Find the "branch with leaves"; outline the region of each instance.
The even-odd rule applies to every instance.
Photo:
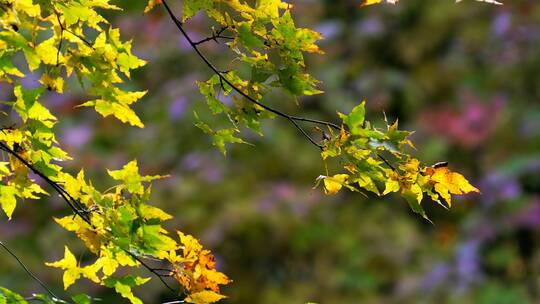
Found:
[[[38,199],[47,192],[33,179],[38,176],[64,200],[74,214],[55,219],[58,224],[77,235],[96,258],[94,262],[81,266],[67,245],[64,249],[64,258],[46,265],[64,269],[63,282],[66,289],[82,277],[113,289],[133,303],[143,303],[131,291],[132,287],[142,285],[150,279],[131,275],[118,276],[118,268],[145,268],[173,292],[172,296],[187,302],[198,303],[211,303],[223,298],[218,287],[229,282],[228,277],[216,270],[213,255],[202,247],[195,238],[178,231],[171,237],[161,224],[172,217],[157,207],[149,205],[150,191],[149,182],[163,176],[139,176],[137,162],[129,162],[123,170],[109,171],[110,176],[120,183],[111,188],[116,192],[101,192],[84,179],[84,170],[75,176],[65,172],[58,163],[70,158],[59,146],[53,129],[58,119],[39,101],[46,90],[62,93],[68,89],[67,79],[74,75],[88,95],[98,97],[79,106],[93,106],[103,116],[111,115],[134,126],[144,126],[130,106],[147,92],[126,92],[118,85],[130,77],[130,71],[146,63],[131,53],[131,42],[122,42],[118,29],[112,28],[96,9],[120,9],[106,1],[54,1],[36,4],[32,0],[1,1],[0,20],[0,80],[11,85],[16,100],[2,103],[12,107],[14,115],[7,117],[13,122],[2,128],[0,134],[0,150],[6,161],[0,161],[0,205],[8,217],[12,218],[18,199]],[[29,72],[40,75],[41,88],[28,89],[21,85],[21,79]],[[16,294],[3,289],[0,299],[20,299]],[[13,64],[12,58],[21,54],[27,66]],[[87,37],[88,30],[97,31],[94,41]],[[88,298],[72,299],[77,303],[89,303]],[[169,286],[176,281],[176,288]]]
[[[247,143],[237,135],[242,125],[262,135],[259,128],[261,119],[279,117],[286,119],[312,144],[320,149],[322,158],[326,166],[333,159],[344,169],[343,173],[321,175],[317,179],[317,186],[322,180],[326,194],[335,194],[343,188],[355,191],[367,191],[382,196],[396,191],[405,199],[413,211],[430,220],[421,205],[425,195],[445,208],[451,207],[451,195],[478,192],[460,173],[452,172],[447,168],[426,166],[408,153],[407,148],[415,148],[409,138],[410,132],[399,130],[397,121],[393,123],[386,121],[386,130],[378,129],[365,119],[365,101],[357,106],[347,115],[338,112],[341,124],[289,115],[264,101],[265,95],[274,88],[282,89],[295,101],[301,96],[319,94],[318,81],[305,72],[304,53],[323,53],[315,43],[323,36],[311,30],[296,27],[291,16],[292,5],[284,2],[274,5],[261,2],[252,7],[248,4],[224,1],[207,2],[194,0],[183,2],[183,18],[179,19],[165,0],[162,3],[171,20],[199,58],[214,74],[208,81],[198,83],[199,91],[204,95],[211,113],[215,115],[224,115],[232,126],[216,130],[196,115],[198,127],[213,137],[214,144],[225,154],[225,143]],[[184,23],[196,14],[200,9],[223,28],[229,29],[232,41],[225,43],[237,57],[232,61],[244,63],[236,68],[250,70],[250,75],[244,77],[234,72],[223,73],[205,56],[184,28]],[[322,126],[325,130],[318,128],[323,134],[323,140],[318,142],[301,127],[300,121]],[[217,97],[221,95],[233,95],[234,107],[228,107]],[[238,14],[232,15],[222,8],[227,7]],[[146,11],[151,9],[156,3],[151,1]]]

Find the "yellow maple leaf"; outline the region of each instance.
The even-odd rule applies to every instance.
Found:
[[[64,269],[65,271],[63,277],[64,288],[66,289],[79,279],[81,275],[91,280],[96,283],[99,283],[100,281],[96,274],[102,266],[98,263],[83,267],[79,267],[76,259],[67,246],[65,246],[64,258],[55,262],[49,263],[45,263],[47,266]]]
[[[408,188],[404,189],[402,189],[402,194],[405,196],[409,195],[410,196],[414,197],[414,198],[418,204],[420,204],[423,198],[423,193],[421,187],[417,184],[411,184]]]
[[[433,184],[435,190],[448,204],[448,206],[451,206],[451,194],[464,194],[472,192],[476,192],[479,193],[480,191],[469,183],[465,177],[457,172],[453,172],[449,170],[447,165],[445,164],[440,166],[435,166],[426,168],[425,174],[428,178],[429,182]]]
[[[16,205],[16,191],[15,187],[11,186],[0,185],[0,204],[2,208],[10,220]]]
[[[114,255],[114,253],[109,250],[102,250],[100,253],[100,257],[96,262],[96,264],[98,264],[102,266],[102,270],[103,272],[106,276],[110,276],[115,272],[119,265],[119,264]]]
[[[214,303],[224,298],[225,298],[225,296],[215,292],[207,290],[205,290],[200,292],[194,293],[189,295],[185,300],[188,303],[201,304],[205,304]]]
[[[394,4],[395,4],[400,0],[362,0],[360,6],[365,6],[369,5],[376,4],[383,2]]]
[[[331,176],[326,176],[324,177],[324,181],[325,193],[328,194],[336,194],[342,188],[344,183],[348,179],[349,175],[345,174],[336,174],[336,175],[329,177]]]
[[[168,220],[172,218],[173,217],[162,210],[156,207],[149,205],[141,205],[140,209],[142,214],[144,218],[145,219],[149,220],[150,219],[158,219],[162,221]]]
[[[102,240],[102,236],[99,232],[104,232],[103,230],[98,228],[97,231],[88,225],[81,217],[66,216],[62,218],[53,218],[57,223],[68,231],[75,232],[78,237],[84,242],[86,246],[91,252],[95,253],[99,252],[101,246]]]
[[[168,258],[173,264],[175,268],[175,277],[180,284],[194,295],[203,291],[213,292],[219,296],[219,285],[224,285],[229,283],[230,279],[224,274],[215,269],[216,264],[215,259],[209,250],[204,249],[197,239],[189,235],[178,232],[182,245],[182,256],[178,257],[175,252],[169,252]],[[190,302],[193,303],[214,303],[212,302],[200,302]],[[193,299],[199,299],[195,295]]]
[[[55,91],[59,93],[63,93],[65,82],[64,84],[64,79],[61,77],[55,77],[48,75],[50,74],[44,73],[46,74],[43,74],[40,80],[40,84],[41,83],[49,89]]]
[[[55,37],[51,37],[37,45],[35,49],[37,55],[43,63],[51,65],[55,65],[59,63],[65,62],[62,54],[57,52],[58,42]]]
[[[396,192],[400,190],[400,185],[398,180],[392,179],[387,179],[385,182],[385,189],[383,193],[383,195],[385,195],[392,192]]]

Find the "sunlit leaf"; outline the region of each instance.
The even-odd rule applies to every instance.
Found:
[[[447,202],[448,206],[451,206],[451,194],[464,194],[468,193],[473,192],[479,193],[480,191],[469,183],[464,176],[456,172],[451,172],[446,165],[444,166],[432,167],[428,167],[425,173],[429,180],[434,186],[435,191]]]
[[[205,290],[203,291],[202,291],[190,294],[185,300],[188,303],[201,304],[205,304],[214,303],[224,298],[226,298],[225,296],[215,292],[213,291]]]
[[[324,188],[326,193],[329,194],[336,194],[343,186],[345,182],[349,177],[349,175],[345,174],[336,174],[336,175],[329,177],[330,176],[324,177],[323,183],[324,181]]]

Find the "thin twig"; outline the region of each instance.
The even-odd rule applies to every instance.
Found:
[[[91,228],[95,228],[90,221],[90,219],[85,215],[89,211],[75,207],[74,202],[80,204],[64,189],[57,183],[53,181],[40,171],[33,166],[27,161],[10,148],[4,143],[0,141],[0,150],[4,150],[15,157],[20,161],[28,168],[37,175],[43,179],[57,191],[70,207],[73,211],[75,215],[83,219]],[[171,291],[176,293],[176,291],[163,279],[163,275],[153,268],[148,265],[140,258],[131,252],[125,249],[122,249],[149,271],[159,278],[160,281]]]
[[[202,44],[207,42],[209,41],[213,41],[217,43],[219,43],[219,39],[233,40],[235,39],[234,37],[226,36],[222,35],[223,32],[228,29],[228,26],[226,26],[217,31],[213,31],[212,36],[207,37],[199,41],[193,43],[196,45]]]
[[[37,276],[32,273],[16,254],[11,251],[1,240],[0,242],[0,246],[1,246],[15,259],[28,275],[38,283],[44,289],[54,298],[52,299],[61,299],[53,293]]]
[[[199,49],[196,42],[194,42],[184,29],[182,23],[171,10],[166,1],[162,1],[163,4],[169,16],[183,36],[203,62],[224,82],[244,98],[266,110],[290,121],[310,142],[322,150],[322,146],[312,139],[296,122],[297,121],[311,122],[316,124],[325,125],[340,130],[339,126],[333,123],[324,121],[299,117],[287,114],[264,104],[254,98],[236,86],[221,73],[217,67],[212,63],[206,57]]]
[[[323,150],[323,145],[317,143],[312,137],[307,134],[304,129],[301,128],[295,120],[289,117],[286,118],[304,135],[312,144],[316,146],[320,149]]]
[[[121,249],[134,259],[140,263],[144,267],[156,276],[158,277],[158,278],[168,289],[174,293],[179,293],[171,287],[170,286],[163,278],[163,276],[159,273],[157,269],[151,267],[147,264],[140,258],[128,250],[123,248]]]
[[[44,180],[58,192],[61,197],[65,200],[74,213],[79,216],[92,227],[93,227],[88,217],[84,215],[84,207],[76,200],[64,189],[56,182],[53,181],[43,173],[36,168],[12,149],[2,142],[0,142],[0,149],[5,151],[15,157],[34,173],[40,177]]]
[[[60,14],[55,10],[54,9],[55,16],[56,14],[57,20],[58,22],[62,32],[65,31],[73,35],[78,38],[82,41],[88,46],[93,49],[93,45],[87,40],[83,37],[73,32],[65,27],[62,23],[60,19]]]
[[[62,26],[61,28],[60,39],[59,44],[57,49],[56,62],[56,66],[60,65],[59,64],[59,59],[61,51],[63,40],[63,34],[64,30]]]
[[[377,153],[377,156],[388,166],[395,172],[397,173],[396,169],[387,161],[384,157]]]

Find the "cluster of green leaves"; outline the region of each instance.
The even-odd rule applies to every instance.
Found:
[[[237,136],[241,127],[246,127],[261,135],[260,120],[275,117],[274,113],[249,100],[262,100],[272,88],[282,88],[295,100],[301,96],[317,94],[322,92],[317,87],[318,81],[305,71],[304,53],[323,53],[315,43],[322,38],[320,34],[310,29],[297,27],[290,13],[293,5],[279,0],[267,0],[251,3],[240,1],[212,1],[188,0],[183,2],[183,23],[202,10],[229,34],[230,41],[226,43],[236,57],[231,61],[236,63],[234,69],[214,76],[204,82],[197,82],[200,92],[204,95],[212,114],[227,116],[228,126],[213,126],[201,121],[197,124],[204,132],[213,136],[215,145],[225,154],[225,143],[246,143]],[[227,107],[218,97],[232,95],[233,105]],[[159,1],[150,1],[146,11],[154,7]],[[231,85],[244,93],[233,90]],[[240,74],[241,69],[249,72]],[[220,39],[219,34],[215,39]]]
[[[323,180],[326,193],[335,194],[343,187],[356,191],[363,189],[380,196],[395,192],[399,192],[414,212],[421,214],[424,218],[428,218],[421,204],[425,193],[434,201],[444,206],[440,199],[444,199],[449,207],[451,206],[451,194],[462,194],[479,191],[468,182],[461,174],[449,171],[446,163],[440,163],[433,166],[421,166],[420,161],[410,155],[406,151],[406,147],[415,148],[408,138],[411,132],[398,130],[398,121],[392,124],[387,124],[386,129],[382,130],[375,127],[369,122],[365,120],[365,101],[354,108],[349,115],[339,114],[343,122],[338,134],[333,134],[326,140],[321,155],[324,160],[337,159],[346,172],[329,176],[321,175],[318,180]],[[391,157],[392,165],[385,157]]]

